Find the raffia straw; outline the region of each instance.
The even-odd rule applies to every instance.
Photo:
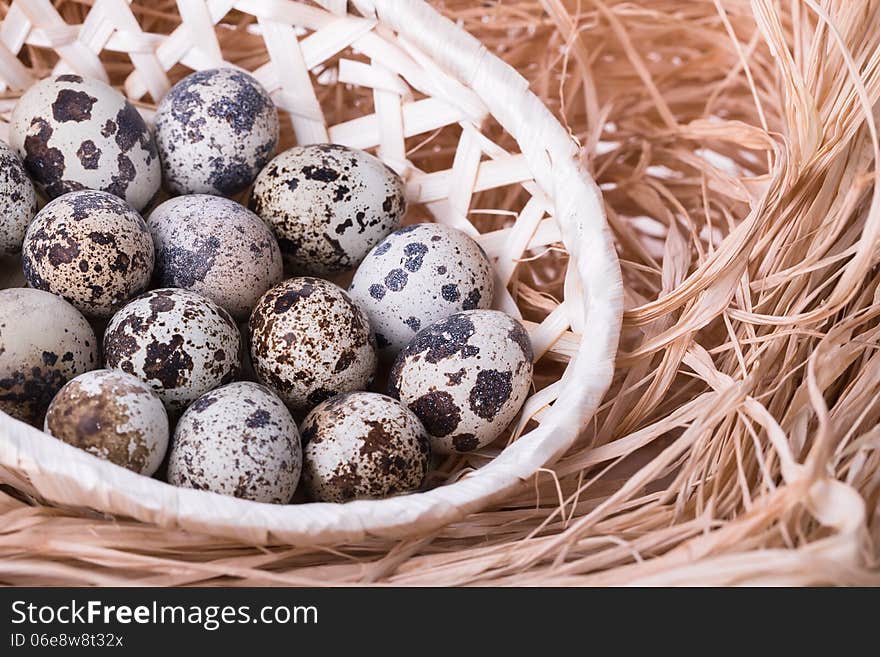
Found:
[[[880,282],[875,266],[880,230],[876,109],[880,95],[880,2],[729,0],[547,0],[488,4],[451,0],[437,6],[522,72],[582,146],[582,157],[601,185],[623,268],[627,306],[615,384],[578,444],[548,472],[540,472],[502,503],[416,541],[373,541],[319,550],[280,545],[257,548],[230,541],[128,521],[97,518],[0,494],[0,580],[8,584],[297,585],[338,583],[439,584],[879,584],[880,356],[877,352]],[[565,252],[554,247],[558,236],[539,217],[533,233],[515,238],[530,247],[510,288],[525,320],[544,323],[564,294]],[[484,244],[500,241],[504,210],[521,209],[507,191],[477,193],[471,207],[503,213],[470,215],[483,229]],[[415,168],[431,172],[451,166],[456,142],[440,132],[408,155]],[[267,60],[263,44],[240,27],[219,39],[228,60],[233,38],[237,61],[254,70]],[[174,2],[134,3],[133,10],[145,32],[168,33],[177,24]],[[538,374],[539,386],[555,381],[554,359],[564,362],[577,335],[557,340]],[[89,3],[59,2],[65,21],[81,23]],[[115,81],[123,81],[132,65],[121,56],[107,65]],[[27,47],[31,58],[49,70],[54,61],[43,49]],[[359,114],[339,104],[333,124]],[[430,183],[418,191],[430,203]]]

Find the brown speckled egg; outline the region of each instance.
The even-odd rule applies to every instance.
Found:
[[[46,416],[44,430],[56,438],[115,464],[148,476],[154,474],[164,458],[169,439],[169,423],[163,404],[150,387],[138,379],[121,371],[95,370],[81,375],[68,382],[53,399]]]
[[[283,279],[283,264],[277,243],[271,231],[259,217],[238,203],[222,197],[207,195],[190,195],[173,198],[159,205],[149,216],[147,224],[153,238],[156,251],[155,279],[159,286],[189,289],[204,295],[224,308],[237,320],[246,320],[259,297]]]
[[[45,412],[57,392],[69,379],[98,366],[97,340],[91,326],[79,311],[60,297],[44,291],[25,288],[0,289],[0,410],[36,426],[41,426]]]
[[[529,393],[533,371],[533,353],[528,334],[519,322],[501,311],[475,310],[455,314],[422,330],[398,356],[389,378],[389,394],[405,403],[421,420],[432,438],[432,447],[437,453],[468,452],[491,443],[502,433],[519,411]]]
[[[160,163],[154,139],[138,110],[117,91],[100,81],[70,74],[45,79],[31,86],[20,98],[12,114],[10,126],[10,144],[18,153],[35,182],[50,199],[75,190],[94,189],[106,191],[124,199],[138,211],[142,210],[157,192],[161,181]]]
[[[406,208],[403,183],[396,173],[370,154],[340,145],[324,144],[291,148],[277,156],[267,165],[256,179],[251,198],[251,206],[275,231],[288,268],[296,273],[324,276],[357,266],[371,248],[401,224]]]
[[[430,463],[430,442],[419,419],[399,402],[383,395],[367,392],[356,392],[337,396],[318,405],[304,420],[301,427],[304,449],[303,481],[308,492],[314,500],[325,502],[345,502],[357,499],[378,499],[419,489],[425,479]]]
[[[354,300],[367,312],[382,356],[392,358],[423,328],[456,312],[490,307],[493,301],[494,279],[489,259],[478,244],[464,233],[453,228],[431,223],[420,223],[399,229],[380,242],[365,258],[357,270],[348,291]]]
[[[4,143],[0,141],[0,255],[12,255],[20,252],[23,239],[29,223],[33,218],[37,209],[36,195],[32,184],[15,152]]]
[[[133,374],[153,387],[171,415],[178,413],[204,393],[231,381],[237,376],[240,366],[240,333],[234,321],[228,313],[207,298],[187,290],[165,288],[148,292],[133,300],[114,315],[104,333],[103,346],[106,367]]]
[[[164,184],[170,194],[207,194],[231,196],[247,188],[272,155],[279,136],[279,122],[276,108],[267,92],[252,76],[238,69],[222,68],[195,72],[179,81],[160,102],[155,117],[156,138],[161,158]]]
[[[265,387],[251,382],[236,382],[217,389],[202,396],[187,409],[176,427],[168,467],[168,482],[176,486],[205,490],[259,502],[282,504],[289,502],[299,481],[302,461],[302,451],[299,433],[291,414],[278,397]]]
[[[371,383],[377,363],[374,343],[367,318],[342,289],[330,282],[320,279],[305,277],[290,279],[270,290],[259,301],[252,314],[249,324],[251,335],[251,357],[257,377],[276,392],[294,410],[307,410],[338,393],[364,389]]]
[[[146,289],[153,271],[154,251],[152,239],[141,216],[117,196],[101,191],[84,190],[69,193],[50,202],[37,215],[29,226],[22,248],[22,267],[29,286],[61,295],[89,317],[108,318],[127,300]]]

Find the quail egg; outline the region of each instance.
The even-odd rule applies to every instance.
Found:
[[[202,294],[224,308],[238,321],[246,319],[259,297],[283,279],[283,264],[277,243],[271,231],[261,219],[243,206],[226,198],[208,195],[187,195],[173,198],[161,204],[150,215],[147,224],[152,235],[156,251],[156,280],[159,286],[189,289]]]
[[[420,223],[399,229],[380,242],[365,258],[357,270],[348,291],[353,299],[367,312],[382,356],[393,357],[407,344],[418,331],[432,323],[459,311],[487,308],[493,303],[494,278],[488,257],[479,245],[461,231],[434,223]]]
[[[150,280],[154,263],[153,241],[141,216],[117,196],[97,190],[81,190],[58,197],[43,208],[30,224],[23,243],[22,266],[28,284],[34,288],[47,290],[65,297],[87,316],[106,319],[128,299],[145,290]]]
[[[178,82],[159,103],[155,118],[155,127],[165,187],[172,194],[208,194],[232,196],[247,188],[270,158],[278,141],[279,125],[277,111],[269,95],[252,76],[241,70],[230,68],[220,68],[195,72]]]
[[[519,322],[502,312],[487,310],[476,310],[455,314],[422,330],[399,355],[390,374],[388,390],[390,395],[401,400],[418,416],[431,436],[433,449],[438,453],[467,452],[485,446],[499,437],[519,411],[529,393],[533,371],[533,353],[528,334]]]
[[[23,159],[24,165],[38,186],[51,198],[73,191],[87,188],[102,190],[123,198],[139,212],[146,206],[158,190],[161,180],[160,165],[153,136],[137,109],[118,92],[102,82],[71,74],[41,80],[26,91],[13,110],[10,126],[10,144]]]
[[[163,460],[169,442],[169,425],[167,415],[162,402],[149,386],[138,379],[121,371],[95,370],[80,375],[65,384],[52,401],[46,415],[44,430],[56,438],[115,464],[148,476],[154,474]]]
[[[0,255],[13,255],[20,252],[23,239],[28,225],[36,213],[37,203],[33,186],[16,153],[4,143],[0,141]]]
[[[176,414],[204,393],[231,381],[237,376],[240,366],[240,333],[234,321],[227,312],[205,297],[187,290],[164,288],[145,293],[119,310],[110,321],[104,334],[103,345],[106,366],[132,374],[149,384],[162,400],[170,414]]]
[[[283,504],[290,500],[299,480],[302,461],[302,449],[298,430],[290,413],[278,397],[265,387],[251,382],[235,382],[217,389],[202,396],[187,409],[176,427],[168,467],[168,481],[175,486],[205,490],[259,502]]]
[[[302,424],[304,451],[303,479],[306,490],[314,500],[325,502],[345,502],[357,499],[375,499],[416,490],[422,485],[430,464],[430,442],[421,423],[415,415],[399,402],[383,395],[367,392],[356,392],[336,396],[324,402],[311,411]]]
[[[60,297],[45,291],[25,288],[0,289],[0,410],[22,420],[38,426],[42,423],[45,412],[56,393],[69,379],[98,366],[97,340],[91,326],[79,311]]]
[[[396,173],[370,154],[340,145],[320,144],[292,148],[275,157],[257,177],[251,197],[251,207],[274,229],[289,269],[297,273],[324,276],[355,267],[373,246],[400,225],[406,209],[403,183]]]
[[[367,318],[342,289],[332,283],[321,279],[304,277],[290,279],[270,290],[259,300],[250,318],[251,356],[257,378],[274,390],[293,410],[306,410],[336,394],[366,388],[371,383],[377,363],[374,343]]]

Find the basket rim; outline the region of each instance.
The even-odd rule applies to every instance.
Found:
[[[560,381],[561,392],[536,429],[523,434],[489,463],[455,482],[431,490],[382,500],[361,500],[342,504],[316,503],[289,505],[264,504],[208,492],[181,488],[129,471],[57,440],[30,426],[0,412],[0,478],[56,504],[84,507],[164,526],[172,526],[264,544],[278,540],[304,546],[361,540],[369,536],[397,538],[429,532],[456,521],[495,502],[541,468],[556,461],[577,439],[584,421],[592,417],[611,382],[622,320],[623,287],[614,244],[606,222],[599,189],[578,161],[576,144],[515,70],[491,53],[476,39],[421,0],[353,0],[359,12],[387,26],[403,38],[418,38],[419,48],[447,72],[478,95],[501,126],[516,140],[537,183],[552,201],[563,242],[570,255],[569,268],[575,267],[578,281],[566,276],[566,299],[575,298],[583,316],[572,317],[572,326],[582,334],[577,353],[570,361]],[[589,324],[590,339],[583,339],[585,325]]]

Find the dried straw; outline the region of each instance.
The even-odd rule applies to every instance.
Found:
[[[453,0],[438,6],[524,74],[581,145],[582,158],[602,187],[623,270],[627,308],[615,382],[597,416],[565,457],[493,507],[413,541],[368,540],[319,550],[280,544],[257,548],[228,540],[54,508],[0,492],[0,581],[11,584],[277,585],[345,583],[430,584],[879,584],[880,498],[880,356],[877,352],[880,280],[875,261],[880,239],[877,120],[880,95],[880,2],[873,0],[655,0],[640,3],[612,0],[511,0],[493,4]],[[513,289],[524,317],[540,323],[563,295],[566,254],[550,239],[519,267]],[[457,138],[441,134],[408,156],[422,170],[449,167]],[[166,34],[176,23],[173,2],[132,4],[143,30]],[[250,70],[267,60],[261,41],[247,39],[242,25],[222,47]],[[494,211],[480,228],[501,227],[505,212],[521,201],[501,191],[479,193],[470,207]],[[57,4],[66,22],[80,23],[88,4],[69,0]],[[115,80],[124,80],[131,63],[111,57],[105,64]],[[540,373],[545,385],[559,375],[546,365]],[[38,48],[27,47],[33,64],[48,55]]]

